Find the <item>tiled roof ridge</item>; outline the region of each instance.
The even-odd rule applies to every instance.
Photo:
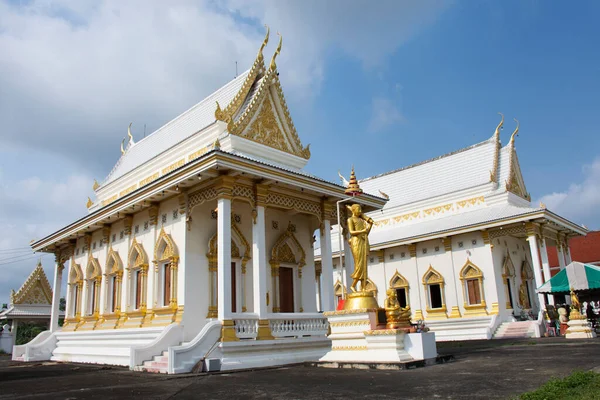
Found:
[[[429,159],[413,164],[390,171],[369,177],[358,180],[360,184],[361,183],[406,170],[426,164],[432,162],[454,155],[476,148],[489,143],[495,142],[495,138],[493,136],[483,141],[455,151],[451,152]]]

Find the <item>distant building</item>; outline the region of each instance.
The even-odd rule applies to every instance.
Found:
[[[573,261],[578,261],[589,264],[600,265],[600,231],[591,231],[585,236],[581,236],[575,237],[570,240],[571,254]],[[552,275],[554,275],[560,271],[557,249],[553,246],[549,246],[548,251],[548,256]]]
[[[6,344],[8,331],[3,330],[2,335],[3,349],[8,352],[11,352],[15,341],[19,322],[27,323],[50,324],[53,292],[40,262],[29,276],[21,287],[17,292],[11,291],[10,303],[8,308],[0,313],[0,325],[11,324],[10,335],[13,343]]]

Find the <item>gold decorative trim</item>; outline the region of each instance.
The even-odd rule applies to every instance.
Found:
[[[332,346],[332,351],[360,351],[367,350],[367,346],[365,345],[358,345],[356,346]]]
[[[370,321],[368,320],[357,320],[357,321],[337,322],[331,322],[329,323],[330,327],[334,328],[339,327],[353,327],[357,326],[370,325]]]
[[[377,312],[379,310],[375,308],[372,309],[355,309],[347,310],[331,311],[325,312],[324,311],[323,316],[327,317],[330,316],[337,316],[355,314],[361,314],[373,312]]]

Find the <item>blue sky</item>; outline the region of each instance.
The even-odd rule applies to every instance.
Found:
[[[586,0],[573,4],[536,1],[343,1],[213,0],[133,1],[0,0],[0,155],[0,269],[0,303],[7,302],[10,288],[18,288],[34,266],[35,260],[22,251],[12,253],[6,249],[25,248],[31,239],[40,238],[83,215],[94,177],[101,182],[119,156],[119,145],[131,121],[136,139],[156,129],[234,77],[236,60],[241,71],[249,67],[263,38],[265,22],[284,35],[284,46],[277,66],[301,141],[311,144],[312,157],[306,169],[317,175],[335,181],[338,169],[348,176],[352,162],[360,179],[421,161],[485,140],[493,134],[501,111],[507,117],[501,140],[507,144],[516,116],[522,124],[516,145],[527,188],[536,204],[542,199],[551,210],[593,228],[600,229],[600,137],[596,115],[600,105],[600,55],[598,51],[600,3]],[[52,256],[42,259],[47,272],[51,273]],[[23,254],[23,261],[14,263],[7,254]],[[268,58],[276,45],[273,39],[265,52]]]

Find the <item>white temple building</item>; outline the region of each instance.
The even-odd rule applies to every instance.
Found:
[[[88,201],[89,214],[31,245],[34,251],[54,253],[56,257],[52,327],[28,344],[14,347],[14,360],[55,360],[126,365],[133,369],[173,373],[188,372],[195,368],[230,370],[291,363],[318,359],[330,349],[327,321],[318,310],[334,310],[332,262],[314,263],[315,231],[321,242],[330,242],[331,224],[337,220],[335,203],[345,197],[343,186],[314,177],[302,170],[310,157],[310,149],[302,144],[294,127],[278,76],[276,57],[281,49],[281,39],[272,60],[266,65],[262,52],[268,40],[268,33],[251,68],[147,137],[135,142],[131,134],[119,160],[103,182],[93,184],[96,198]],[[63,272],[68,275],[65,325],[58,328],[58,303]],[[382,196],[364,195],[359,200],[366,212],[382,208],[386,201]]]
[[[536,294],[536,288],[551,278],[547,247],[556,245],[561,268],[572,261],[568,244],[571,237],[585,235],[587,230],[546,209],[544,205],[533,206],[520,169],[515,146],[516,128],[507,145],[501,146],[500,135],[503,119],[490,139],[466,148],[420,163],[359,181],[361,188],[370,193],[381,191],[390,197],[384,208],[367,214],[376,221],[370,236],[369,289],[377,292],[378,302],[382,305],[387,288],[395,288],[402,306],[411,306],[413,323],[422,319],[436,334],[436,340],[488,339],[493,337],[538,336],[544,331],[543,314],[546,304],[554,304],[554,298]],[[335,294],[338,300],[344,296],[344,285],[352,271],[341,268],[337,225],[332,235],[332,255],[333,259]],[[317,260],[321,259],[321,250],[317,250]]]

